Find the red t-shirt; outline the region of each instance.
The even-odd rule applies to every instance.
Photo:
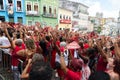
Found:
[[[81,72],[74,72],[68,69],[67,74],[66,72],[65,80],[81,80],[82,75]]]
[[[36,53],[39,53],[39,42],[35,42],[36,48]]]
[[[89,48],[89,44],[87,43],[85,43],[84,46],[85,49],[88,49]]]
[[[105,71],[106,70],[107,62],[104,62],[103,56],[102,58],[100,55],[100,57],[97,64],[97,71]]]
[[[24,58],[16,54],[19,50],[25,49],[25,45],[23,43],[22,46],[16,46],[12,53],[12,66],[18,66],[19,62],[18,59],[22,59]]]
[[[60,46],[60,41],[56,41],[56,44],[59,48]]]

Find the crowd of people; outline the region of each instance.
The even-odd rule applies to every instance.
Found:
[[[19,24],[1,23],[0,24],[0,49],[3,53],[0,53],[0,64],[5,68],[12,70],[13,74],[14,80],[19,80],[23,79],[28,80],[120,80],[120,38],[118,37],[113,37],[115,38],[108,36],[100,35],[94,32],[84,33],[71,31],[68,29],[63,30],[59,30],[48,27],[43,28],[39,26],[29,27]],[[73,44],[72,47],[68,47],[68,45],[73,42],[74,42],[79,45],[77,45]]]

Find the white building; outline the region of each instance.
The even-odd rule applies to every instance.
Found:
[[[117,36],[118,34],[118,33],[117,29],[118,31],[117,27],[117,23],[115,22],[111,22],[106,24],[102,27],[104,28],[101,32],[100,34],[108,36]]]
[[[120,12],[119,10],[119,15],[117,25],[118,30],[118,34],[120,34]]]
[[[63,8],[59,7],[58,14],[58,21],[59,25],[58,23],[58,29],[61,30],[67,29],[71,30],[72,28],[72,16],[73,12],[70,10]]]
[[[89,7],[77,1],[77,2],[74,0],[73,1],[67,0],[59,0],[60,4],[60,7],[62,7],[70,10],[73,11],[73,15],[72,24],[73,28],[78,28],[80,30],[85,31],[89,31],[90,28],[89,27],[90,23],[89,25],[88,16],[88,9]]]

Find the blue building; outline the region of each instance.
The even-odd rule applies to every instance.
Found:
[[[25,0],[0,0],[0,21],[5,22],[3,21],[8,22],[12,22],[25,24],[26,21],[25,16]]]

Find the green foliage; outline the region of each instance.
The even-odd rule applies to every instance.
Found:
[[[97,29],[97,32],[100,33],[101,31],[101,27],[100,25]]]

